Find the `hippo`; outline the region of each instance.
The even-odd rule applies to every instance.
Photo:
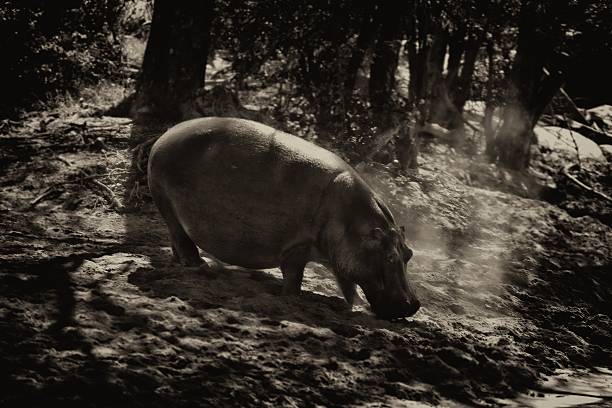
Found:
[[[211,257],[225,263],[246,268],[260,269],[280,267],[283,278],[282,295],[298,295],[300,291],[305,265],[312,260],[331,270],[347,303],[352,306],[357,296],[356,287],[361,287],[375,315],[388,320],[412,316],[421,306],[407,279],[406,266],[413,253],[405,243],[403,227],[398,227],[390,210],[351,166],[335,154],[303,139],[254,121],[236,118],[207,117],[189,120],[178,124],[166,131],[152,146],[148,163],[148,182],[152,197],[168,227],[174,256],[184,265],[205,267],[198,248]]]

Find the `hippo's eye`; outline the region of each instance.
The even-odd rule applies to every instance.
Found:
[[[391,264],[395,263],[395,262],[397,258],[395,254],[393,253],[391,253],[386,256],[385,261],[387,264]]]

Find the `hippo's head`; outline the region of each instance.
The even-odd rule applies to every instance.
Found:
[[[382,319],[391,319],[407,317],[416,313],[420,307],[420,303],[414,293],[407,279],[406,266],[412,255],[412,250],[408,248],[404,241],[403,229],[398,230],[391,228],[386,231],[377,226],[362,237],[362,260],[367,266],[368,273],[360,273],[355,277],[355,281],[362,289],[374,313]]]
[[[355,294],[355,284],[362,288],[373,312],[380,318],[389,320],[411,316],[419,310],[420,304],[407,279],[406,266],[412,255],[411,249],[405,244],[403,228],[398,228],[394,226],[378,226],[352,233],[344,234],[344,243],[337,248],[340,252],[334,263],[339,283],[348,302],[351,303]]]
[[[373,312],[379,317],[385,319],[393,319],[411,316],[419,310],[420,304],[407,279],[406,266],[413,253],[405,244],[403,228],[399,227],[391,211],[387,206],[359,176],[351,172],[346,172],[336,176],[322,205],[325,223],[319,237],[319,247],[331,262],[339,285],[348,303],[352,305],[356,294],[356,285],[362,288]]]

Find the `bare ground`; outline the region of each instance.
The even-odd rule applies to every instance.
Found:
[[[406,228],[414,256],[408,272],[424,307],[414,318],[396,322],[377,321],[364,305],[349,310],[341,298],[330,273],[317,264],[309,265],[300,298],[279,297],[281,283],[279,270],[253,271],[229,266],[210,273],[178,266],[171,258],[165,227],[150,201],[141,168],[146,159],[131,143],[160,133],[160,129],[137,129],[128,120],[96,116],[86,109],[75,115],[36,113],[20,123],[5,123],[0,141],[0,378],[5,390],[0,397],[0,406],[45,406],[52,402],[68,406],[418,406],[427,405],[466,406],[535,405],[554,394],[545,381],[563,368],[572,374],[612,367],[612,237],[610,225],[586,212],[575,218],[557,206],[517,194],[522,185],[507,174],[439,144],[424,146],[419,173],[398,176],[387,167],[370,163],[359,170],[386,199]],[[610,404],[610,383],[602,383],[596,400],[579,400],[583,403]]]

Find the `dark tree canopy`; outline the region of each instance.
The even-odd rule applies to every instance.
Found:
[[[154,11],[149,25],[141,20],[125,21],[125,11],[139,1],[94,0],[51,3],[35,0],[22,2],[6,1],[0,9],[0,35],[7,62],[1,68],[7,91],[0,98],[0,107],[5,115],[14,115],[26,104],[118,72],[123,60],[119,46],[120,31],[128,29],[139,37],[150,27],[147,45],[130,110],[134,118],[176,121],[204,114],[198,103],[220,93],[204,94],[206,60],[217,55],[230,62],[234,75],[227,85],[235,91],[248,88],[252,83],[279,88],[278,105],[269,107],[275,116],[300,116],[299,127],[312,127],[317,134],[363,156],[373,146],[380,146],[379,136],[399,123],[403,126],[398,135],[412,152],[417,139],[403,137],[409,133],[416,138],[428,124],[437,123],[451,132],[457,146],[464,142],[466,123],[464,112],[467,100],[485,101],[484,133],[489,157],[505,166],[522,169],[528,166],[532,129],[563,84],[582,107],[610,101],[609,59],[612,41],[612,6],[605,0],[584,3],[577,0],[539,2],[523,0],[481,2],[476,0],[452,2],[438,0],[297,2],[290,0],[237,1],[227,0],[171,3],[167,0],[141,1]],[[405,157],[400,142],[394,154]],[[502,119],[502,126],[493,126],[494,119]]]

